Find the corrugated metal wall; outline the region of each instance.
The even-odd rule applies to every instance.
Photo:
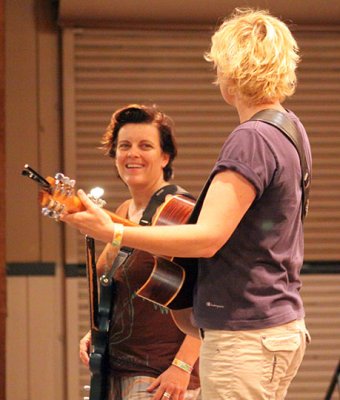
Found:
[[[194,30],[173,30],[65,29],[63,42],[64,60],[65,172],[78,180],[76,185],[86,190],[99,185],[105,189],[105,198],[110,209],[114,209],[128,195],[122,184],[115,176],[112,161],[103,157],[97,147],[112,113],[117,108],[130,103],[155,103],[175,120],[180,155],[175,163],[175,182],[198,194],[225,138],[237,123],[236,112],[225,105],[216,87],[211,84],[215,77],[210,65],[203,60],[203,54],[209,47],[211,33],[208,29]],[[337,204],[340,193],[340,113],[340,31],[329,32],[325,29],[313,31],[307,29],[296,33],[303,59],[298,75],[299,83],[297,94],[286,105],[298,114],[309,132],[313,152],[314,166],[310,213],[305,225],[306,241],[306,261],[340,261],[340,212]],[[289,400],[310,400],[322,398],[329,380],[340,342],[339,297],[339,275],[305,275],[304,280],[304,295],[310,328],[314,340],[308,351],[303,368],[289,395]],[[86,292],[88,287],[79,279],[78,294],[73,291],[69,301],[79,301],[79,337],[87,330]],[[69,233],[66,249],[67,262],[84,262],[83,237]],[[79,376],[82,383],[89,378],[82,367]],[[68,343],[72,347],[79,343]],[[327,337],[330,345],[326,345]]]
[[[303,287],[302,294],[306,311],[306,323],[312,338],[301,367],[288,393],[287,400],[323,400],[338,362],[340,354],[340,274],[305,274],[303,277]],[[337,390],[332,398],[332,400],[339,399],[339,393]]]

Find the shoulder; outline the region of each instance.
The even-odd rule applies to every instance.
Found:
[[[176,185],[176,190],[175,194],[178,195],[180,195],[188,198],[191,199],[195,200],[195,197],[189,192],[185,189],[178,185]]]
[[[222,146],[220,153],[220,159],[243,160],[243,161],[252,160],[254,155],[259,154],[268,157],[272,157],[273,155],[272,142],[267,139],[273,137],[273,131],[275,136],[276,128],[273,127],[261,121],[246,121],[235,128],[230,134]]]
[[[164,186],[155,193],[153,197],[158,203],[160,203],[164,202],[166,198],[170,195],[172,196],[176,195],[180,195],[185,196],[190,198],[194,198],[187,190],[175,184],[169,184],[165,186]]]
[[[118,215],[122,217],[127,218],[128,212],[129,207],[131,202],[131,199],[129,199],[125,201],[120,205],[118,206],[115,212]]]

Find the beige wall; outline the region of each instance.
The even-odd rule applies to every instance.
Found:
[[[61,82],[58,34],[49,0],[6,0],[6,128],[6,213],[7,217],[6,240],[6,261],[29,271],[33,265],[55,264],[55,273],[47,276],[27,274],[9,275],[7,279],[8,290],[7,307],[7,400],[14,400],[67,400],[75,400],[76,393],[69,390],[68,385],[75,377],[76,371],[71,368],[67,372],[66,365],[77,365],[77,349],[74,345],[71,351],[66,352],[67,346],[65,332],[71,332],[73,342],[77,340],[77,331],[72,324],[76,326],[77,310],[71,307],[66,311],[65,297],[76,292],[76,282],[71,280],[66,285],[63,273],[63,234],[61,225],[40,216],[40,210],[37,200],[38,189],[35,183],[19,175],[26,162],[46,176],[62,170],[61,133],[61,105],[60,86]]]
[[[9,275],[7,279],[7,366],[6,370],[7,400],[46,399],[63,399],[64,381],[63,351],[65,338],[63,332],[63,285],[61,257],[61,227],[57,224],[41,217],[37,199],[38,188],[35,183],[21,176],[21,171],[25,163],[29,163],[32,167],[41,171],[43,175],[55,173],[60,167],[60,107],[59,84],[58,37],[48,1],[20,0],[6,0],[6,107],[6,213],[7,217],[6,240],[6,262],[31,272],[15,276]],[[30,275],[37,265],[49,262],[55,263],[55,274],[47,276],[38,276]]]

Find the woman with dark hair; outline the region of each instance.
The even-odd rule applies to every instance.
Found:
[[[114,304],[109,332],[110,400],[157,400],[171,395],[171,399],[177,400],[190,399],[199,399],[199,382],[196,361],[199,353],[200,341],[191,337],[186,337],[175,325],[168,309],[157,305],[136,296],[135,289],[144,262],[148,262],[147,255],[143,254],[138,263],[126,261],[117,267],[112,273],[115,284]],[[118,207],[116,214],[139,224],[152,197],[156,193],[163,193],[169,186],[168,181],[173,177],[172,163],[178,153],[173,132],[173,124],[170,118],[155,107],[133,104],[118,110],[113,114],[102,141],[104,153],[113,158],[119,176],[129,189],[131,197]],[[118,248],[108,244],[97,261],[97,267],[99,274],[107,272],[118,252]],[[80,358],[88,366],[91,337],[90,331],[80,342]],[[184,190],[176,186],[173,193],[187,194]]]
[[[177,147],[174,135],[173,134],[173,122],[167,115],[159,111],[155,106],[149,107],[142,105],[130,105],[126,107],[118,110],[112,115],[111,120],[103,137],[103,149],[105,150],[105,154],[113,158],[116,158],[118,136],[120,129],[125,125],[129,123],[142,124],[152,124],[159,130],[160,145],[163,152],[168,155],[169,159],[168,162],[163,169],[163,177],[166,182],[170,180],[173,174],[172,163],[177,155]]]

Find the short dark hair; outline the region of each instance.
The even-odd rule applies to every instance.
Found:
[[[158,110],[158,109],[155,105],[149,106],[135,104],[131,104],[114,112],[110,122],[102,138],[102,148],[106,154],[112,158],[116,158],[116,152],[118,136],[120,129],[125,125],[131,123],[137,124],[140,123],[145,123],[154,124],[159,131],[160,143],[161,148],[164,153],[169,155],[169,162],[163,169],[163,176],[165,181],[169,181],[173,175],[172,163],[177,155],[177,147],[173,131],[174,129],[174,124],[170,117]]]

